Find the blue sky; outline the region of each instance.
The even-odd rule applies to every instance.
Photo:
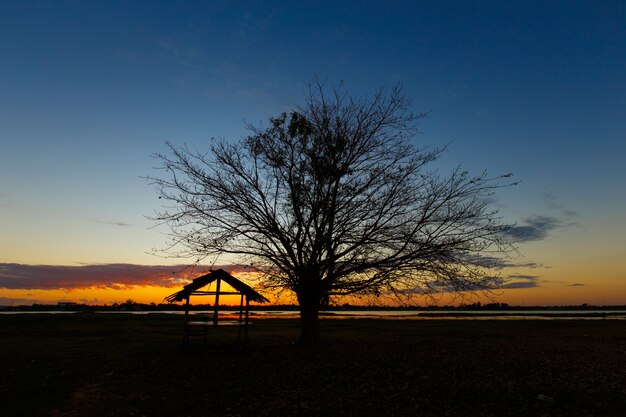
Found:
[[[245,122],[258,123],[301,102],[308,82],[316,75],[332,84],[344,80],[349,91],[361,95],[402,81],[416,112],[429,111],[417,141],[431,146],[451,145],[438,164],[445,170],[461,163],[473,172],[512,173],[523,183],[498,194],[494,203],[508,221],[518,222],[522,263],[543,265],[530,271],[521,267],[507,274],[534,277],[531,295],[575,288],[582,296],[623,289],[626,253],[626,142],[626,2],[614,1],[265,2],[151,2],[1,1],[0,27],[0,263],[28,265],[75,265],[117,263],[151,265],[183,262],[157,258],[145,252],[163,245],[166,237],[145,218],[160,206],[155,193],[141,176],[154,173],[151,154],[165,150],[164,141],[202,147],[212,135],[235,139],[245,135]]]

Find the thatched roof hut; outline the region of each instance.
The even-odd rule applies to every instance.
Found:
[[[214,292],[210,292],[198,291],[202,288],[218,280],[225,282],[237,292],[222,292],[219,294],[239,294],[243,296],[249,301],[264,303],[270,301],[257,292],[252,288],[223,270],[220,269],[196,278],[189,284],[185,285],[182,290],[170,295],[164,299],[170,303],[179,302],[187,299],[192,295],[214,295]]]
[[[270,301],[252,288],[223,270],[220,269],[196,278],[189,284],[185,285],[183,289],[166,297],[165,300],[171,303],[178,302],[185,300],[185,341],[189,340],[191,328],[202,328],[205,339],[207,327],[216,327],[219,325],[236,325],[239,329],[239,337],[241,337],[241,330],[244,329],[246,341],[247,340],[249,321],[249,305],[250,301],[264,303]],[[211,295],[215,296],[214,309],[212,321],[208,322],[200,321],[188,321],[190,298],[193,294],[203,296]],[[220,295],[240,295],[240,304],[239,319],[236,321],[224,321],[220,322],[218,318],[219,306],[219,299]],[[201,289],[212,284],[216,281],[216,287],[214,291],[206,291]],[[235,291],[224,291],[221,285],[223,281]],[[245,320],[244,317],[244,304],[245,306]]]

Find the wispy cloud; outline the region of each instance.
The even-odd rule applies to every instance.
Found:
[[[522,225],[513,226],[504,233],[505,237],[509,238],[515,242],[521,242],[536,241],[545,239],[550,232],[560,227],[561,223],[557,218],[546,216],[534,216],[524,220]]]
[[[529,268],[533,269],[538,268],[549,268],[549,266],[534,262],[517,262],[513,259],[483,255],[476,255],[474,256],[461,256],[467,261],[471,262],[472,264],[486,268],[502,269],[509,268]]]
[[[548,191],[544,191],[543,195],[543,199],[545,207],[552,210],[556,210],[560,212],[563,216],[568,217],[573,217],[577,215],[577,211],[571,209],[566,207],[560,202],[558,197],[555,193]]]
[[[121,221],[112,221],[97,219],[91,219],[91,221],[99,224],[112,225],[122,227],[132,227],[133,225],[129,223]]]
[[[503,233],[504,237],[518,243],[544,240],[552,233],[558,230],[562,230],[582,227],[576,220],[577,212],[561,204],[556,194],[545,190],[542,195],[544,207],[553,213],[553,215],[535,215],[527,217],[520,223],[512,227],[507,231]]]
[[[494,276],[488,277],[480,284],[467,283],[467,286],[461,290],[453,286],[448,280],[440,279],[430,282],[427,287],[408,289],[405,293],[416,294],[451,293],[460,292],[458,291],[468,292],[484,290],[494,290],[509,289],[532,288],[539,287],[539,276],[531,275],[513,274],[505,277],[501,276]]]
[[[538,276],[528,275],[515,274],[509,276],[505,278],[501,277],[494,277],[492,280],[492,289],[511,289],[532,288],[539,287]]]
[[[508,278],[511,279],[521,279],[531,281],[535,281],[540,277],[535,275],[534,275],[514,274],[512,275],[508,275]]]
[[[142,286],[176,287],[188,283],[190,279],[206,273],[211,268],[203,266],[197,266],[192,268],[181,265],[176,266],[121,264],[100,264],[69,266],[43,265],[32,265],[9,263],[2,263],[0,267],[0,288],[15,289],[65,289],[69,290],[82,288],[121,289]],[[223,268],[231,271],[242,269],[235,266],[213,266],[213,269]]]
[[[177,64],[185,67],[194,69],[199,68],[209,62],[208,58],[205,52],[199,48],[187,45],[182,42],[171,39],[162,39],[158,42],[160,47],[169,58],[169,59]]]
[[[587,284],[579,283],[573,283],[568,286],[572,287],[576,287],[587,286]]]
[[[214,48],[207,49],[204,38],[197,33],[189,33],[185,36],[161,38],[155,41],[161,56],[168,63],[172,63],[180,69],[171,77],[171,82],[179,88],[205,99],[217,99],[221,102],[239,107],[243,104],[255,103],[259,106],[282,109],[286,105],[291,104],[291,94],[296,83],[288,77],[282,77],[278,82],[273,75],[271,62],[277,58],[271,58],[267,66],[251,69],[249,62],[245,57],[249,54],[244,51],[252,45],[249,40],[244,41],[246,45],[242,51],[237,47],[238,39],[253,39],[259,43],[255,27],[262,19],[257,15],[252,21],[230,35],[235,43],[227,50],[220,53]]]
[[[534,288],[539,286],[537,282],[531,281],[527,281],[525,282],[521,281],[518,281],[514,282],[510,282],[502,284],[497,287],[497,289],[513,289],[530,288]]]

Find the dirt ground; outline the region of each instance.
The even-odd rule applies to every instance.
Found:
[[[323,345],[314,348],[297,346],[298,321],[290,319],[256,319],[247,344],[236,342],[236,330],[224,328],[210,333],[206,343],[200,337],[183,347],[181,317],[155,314],[145,315],[74,314],[70,315],[0,315],[0,398],[3,416],[441,416],[626,416],[626,320],[388,320],[372,319],[322,320]]]

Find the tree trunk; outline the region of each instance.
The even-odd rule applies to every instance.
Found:
[[[299,342],[301,345],[312,346],[318,344],[320,341],[319,314],[319,302],[308,302],[310,303],[300,304],[301,328],[301,333]]]
[[[300,282],[296,292],[297,297],[300,308],[301,330],[299,344],[309,346],[319,344],[320,340],[319,315],[321,300],[320,275],[318,271],[307,270],[300,277]]]

